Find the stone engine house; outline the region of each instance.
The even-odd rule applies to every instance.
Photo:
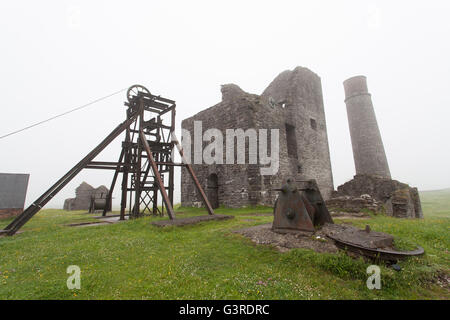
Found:
[[[321,83],[320,77],[306,68],[298,67],[293,70],[284,71],[274,79],[261,95],[247,93],[234,84],[223,85],[221,89],[222,95],[221,102],[182,121],[182,128],[190,132],[191,141],[190,156],[194,160],[194,122],[201,121],[202,135],[207,129],[215,128],[221,131],[224,137],[223,156],[226,152],[225,140],[227,129],[256,129],[267,129],[268,155],[271,156],[271,129],[279,129],[279,169],[275,175],[261,175],[259,156],[257,164],[249,164],[249,150],[255,153],[255,148],[250,148],[248,138],[245,143],[246,157],[245,164],[226,164],[224,158],[223,164],[196,164],[192,162],[193,168],[213,207],[221,205],[228,207],[239,207],[251,205],[273,205],[278,192],[272,189],[281,187],[282,181],[289,177],[299,180],[308,179],[316,179],[324,198],[328,199],[334,190]],[[186,169],[182,167],[181,182],[181,202],[183,206],[201,206],[201,200]],[[210,143],[203,141],[203,149]],[[234,145],[236,151],[236,137]]]
[[[105,186],[101,186],[97,188],[95,188],[83,181],[75,190],[76,197],[72,198],[66,199],[64,203],[63,210],[88,210],[90,206],[91,200],[93,198],[97,199],[101,198],[105,198],[109,191]]]

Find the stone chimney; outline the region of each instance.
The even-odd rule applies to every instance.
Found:
[[[344,81],[345,98],[354,158],[356,174],[372,175],[390,179],[391,176],[384,148],[376,118],[370,94],[368,90],[365,76],[355,76]]]

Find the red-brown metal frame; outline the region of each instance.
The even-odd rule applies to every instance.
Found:
[[[115,128],[100,144],[89,153],[50,188],[9,224],[4,230],[0,230],[0,234],[13,235],[27,222],[83,169],[106,169],[115,170],[103,215],[111,208],[112,193],[120,172],[122,175],[122,190],[120,214],[120,219],[125,219],[127,200],[130,200],[130,216],[137,217],[144,213],[139,211],[142,203],[148,210],[153,203],[153,215],[159,210],[157,202],[158,190],[161,194],[163,202],[161,213],[162,215],[166,206],[170,220],[175,218],[175,213],[173,209],[174,183],[174,166],[186,166],[200,194],[209,214],[213,216],[214,212],[191,166],[186,160],[179,142],[174,134],[175,126],[175,101],[150,94],[143,86],[132,86],[128,92],[129,102],[124,104],[128,106],[127,119]],[[102,151],[118,136],[125,131],[125,139],[122,144],[122,149],[118,162],[92,161]],[[183,160],[183,163],[175,163],[173,157],[173,146],[176,146]],[[171,122],[170,126],[162,125],[162,116],[170,112]],[[165,186],[161,174],[167,174],[169,186]],[[146,122],[144,117],[145,113],[156,115]],[[148,177],[154,177],[153,185],[148,187]],[[138,88],[136,96],[132,96],[130,93],[134,87]],[[134,194],[134,205],[131,206],[131,194]],[[142,165],[142,158],[147,158],[146,165]],[[164,130],[170,130],[168,134],[164,137]],[[131,187],[127,184],[131,174]],[[160,142],[162,134],[163,142]]]

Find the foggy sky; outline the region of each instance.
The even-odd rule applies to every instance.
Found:
[[[220,84],[235,83],[247,92],[260,94],[280,72],[300,66],[309,68],[321,76],[335,188],[352,178],[355,172],[342,81],[357,74],[366,76],[393,178],[425,190],[450,187],[449,109],[450,61],[450,24],[448,19],[450,2],[443,1],[189,1],[4,1],[0,2],[0,75],[1,91],[0,136],[137,83],[146,86],[151,92],[177,101],[177,133],[179,137],[181,120],[221,101]],[[75,113],[13,136],[0,140],[0,173],[31,173],[27,198],[27,206],[79,161],[125,118],[125,92]],[[73,197],[75,188],[84,180],[95,187],[104,184],[109,187],[113,172],[84,170],[49,203],[46,207],[61,207],[65,198]],[[96,159],[116,161],[120,152],[120,137]],[[179,201],[179,172],[177,170],[175,200]],[[114,196],[116,205],[120,197],[117,192]]]

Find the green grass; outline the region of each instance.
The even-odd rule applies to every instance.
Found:
[[[344,254],[321,254],[305,249],[296,249],[282,254],[270,246],[256,245],[247,239],[231,231],[236,229],[273,221],[271,215],[253,215],[253,213],[272,213],[272,208],[259,207],[253,208],[233,209],[219,208],[215,212],[235,215],[233,220],[206,222],[191,226],[159,228],[151,225],[151,221],[161,219],[148,217],[112,225],[76,228],[63,224],[95,220],[83,212],[68,212],[60,210],[43,210],[23,228],[24,232],[15,236],[0,238],[0,299],[7,299],[449,299],[449,292],[432,281],[438,273],[449,272],[449,239],[450,215],[427,213],[425,220],[403,220],[378,215],[366,220],[336,221],[351,223],[362,227],[368,222],[375,231],[383,231],[393,234],[399,244],[404,247],[420,244],[425,248],[427,254],[423,257],[411,259],[400,263],[404,271],[398,272],[381,265],[382,290],[369,290],[366,286],[366,268],[372,263],[353,259]],[[81,269],[81,289],[72,291],[66,288],[66,268],[70,265],[78,265]],[[177,207],[178,217],[206,214],[205,210]],[[9,222],[4,220],[0,222],[0,229]]]
[[[420,192],[420,196],[423,209],[425,216],[429,217],[433,216],[434,217],[450,217],[450,188],[448,189],[439,190],[433,191],[424,191]]]

